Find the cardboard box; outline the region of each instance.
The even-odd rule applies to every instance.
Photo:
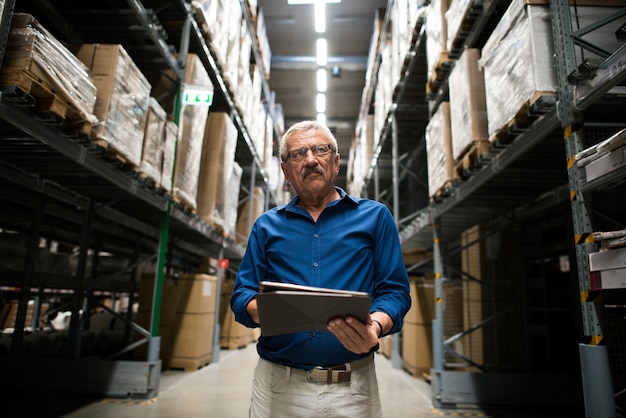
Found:
[[[151,97],[149,100],[144,131],[143,144],[139,169],[139,173],[160,185],[162,172],[166,141],[165,131],[167,120],[167,114],[155,98]]]
[[[235,165],[235,152],[237,144],[238,130],[227,112],[211,112],[208,117],[202,146],[201,159],[197,192],[197,215],[210,225],[219,227],[229,233],[235,232],[229,229],[226,221],[227,211],[226,200],[228,195],[239,188],[231,189],[229,184]]]
[[[513,0],[499,22],[482,48],[480,63],[484,70],[489,132],[490,139],[495,139],[498,132],[507,128],[508,124],[518,114],[525,116],[525,106],[534,103],[541,95],[556,94],[558,86],[550,9],[548,5],[527,4],[527,0]],[[623,23],[619,18],[600,29],[584,35],[583,39],[611,53],[616,51],[622,44],[615,37],[615,32]],[[584,28],[620,10],[612,7],[599,7],[577,6],[578,13],[571,12],[574,27]],[[597,60],[597,56],[585,48],[585,58]],[[583,60],[580,50],[576,48],[577,63],[581,64]]]
[[[93,114],[97,93],[92,76],[85,65],[78,59],[60,42],[53,36],[30,14],[14,13],[11,18],[11,29],[6,44],[0,76],[0,83],[16,85],[38,98],[39,106],[44,102],[52,112],[65,119],[74,122],[80,119],[93,123],[98,122]]]
[[[165,136],[164,143],[164,148],[163,161],[160,180],[161,187],[163,187],[166,191],[171,193],[173,188],[174,166],[175,155],[178,132],[178,126],[172,121],[167,121],[166,123],[164,135]]]
[[[251,199],[246,200],[239,211],[236,228],[237,238],[239,242],[246,242],[252,226],[256,220],[265,210],[265,193],[262,187],[255,187],[254,192],[250,195]]]
[[[449,77],[450,122],[451,126],[452,148],[453,159],[457,161],[473,146],[480,141],[488,141],[488,127],[484,80],[483,73],[478,64],[481,52],[477,49],[466,49],[458,59]]]
[[[245,327],[245,326],[235,321],[234,315],[231,309],[228,307],[225,312],[224,318],[221,323],[220,344],[221,347],[227,349],[238,349],[244,347],[253,340],[253,329]]]
[[[410,309],[405,316],[404,321],[419,324],[431,324],[435,316],[435,292],[433,279],[411,276],[410,279],[410,292],[412,304]]]
[[[452,143],[450,121],[450,104],[447,102],[442,102],[437,110],[430,120],[426,128],[426,140],[428,167],[428,184],[429,196],[433,198],[454,179],[454,160],[452,150]]]
[[[163,280],[160,319],[160,325],[165,326],[173,325],[175,315],[178,309],[182,287],[178,285],[176,278],[172,276],[165,276]],[[152,304],[154,293],[155,274],[143,274],[139,284],[138,311],[152,313]],[[149,322],[145,325],[149,326]]]
[[[176,312],[183,313],[206,314],[215,312],[216,302],[216,288],[217,280],[216,276],[204,274],[186,274],[179,277],[177,285],[180,289],[179,303]]]
[[[176,316],[175,322],[170,331],[171,341],[171,357],[179,357],[195,358],[211,354],[213,346],[214,313],[200,314],[178,313]],[[163,334],[168,337],[167,332]]]
[[[121,45],[111,44],[85,44],[80,47],[76,56],[89,68],[94,75],[94,82],[97,88],[97,98],[94,113],[100,122],[92,128],[92,138],[103,140],[129,164],[135,167],[140,167],[146,114],[150,97],[151,85]]]
[[[415,376],[420,376],[424,373],[430,373],[432,366],[433,339],[432,338],[432,324],[418,324],[405,322],[403,327],[402,350],[402,357],[405,367]]]

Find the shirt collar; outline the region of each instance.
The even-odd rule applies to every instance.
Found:
[[[358,201],[352,196],[346,193],[343,189],[338,186],[334,186],[336,191],[340,194],[340,199],[337,203],[332,203],[332,205],[337,204],[344,202],[351,202],[358,205]],[[298,207],[297,205],[299,201],[299,196],[295,196],[291,201],[284,205],[278,208],[279,211],[286,210],[292,212],[296,212]]]

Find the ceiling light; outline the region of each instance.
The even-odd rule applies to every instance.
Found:
[[[326,99],[325,94],[319,93],[318,93],[316,97],[316,111],[319,113],[324,113],[326,110]]]
[[[319,1],[317,0],[288,0],[288,4],[290,5],[294,5],[313,4]],[[325,0],[324,3],[341,3],[341,0]]]
[[[324,33],[326,29],[326,22],[325,3],[321,1],[316,1],[314,7],[315,27],[315,31],[319,33]]]
[[[317,70],[317,88],[318,92],[325,92],[327,88],[327,73],[326,69],[321,68]]]
[[[319,38],[317,41],[317,64],[321,66],[325,66],[327,63],[327,42],[325,38]]]
[[[326,114],[324,113],[318,113],[317,116],[317,122],[322,125],[326,125]]]

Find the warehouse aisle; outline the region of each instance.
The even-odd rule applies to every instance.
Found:
[[[150,400],[98,399],[60,394],[53,391],[38,391],[19,389],[0,391],[0,418],[140,418],[247,418],[253,371],[258,357],[253,343],[240,350],[221,350],[219,361],[194,372],[169,370],[162,373],[159,397]],[[583,411],[550,410],[543,408],[539,411],[516,411],[470,409],[438,410],[432,406],[430,384],[424,380],[416,378],[403,370],[393,368],[391,361],[381,354],[376,354],[375,358],[384,414],[385,418],[428,418],[445,416],[527,418],[573,418],[584,417]]]
[[[253,343],[240,350],[221,350],[219,361],[194,372],[170,370],[162,374],[160,392],[158,398],[147,400],[94,399],[51,393],[36,393],[20,390],[13,393],[3,393],[0,414],[3,418],[39,417],[88,418],[134,418],[138,417],[153,418],[242,418],[247,417],[253,370],[257,360],[257,354]],[[430,400],[430,387],[427,382],[413,377],[405,371],[393,368],[390,360],[378,353],[375,357],[385,417],[395,418],[410,417],[430,417],[442,415],[433,410]]]

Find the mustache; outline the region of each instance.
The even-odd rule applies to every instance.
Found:
[[[324,171],[318,166],[313,166],[311,167],[307,167],[303,170],[302,175],[303,178],[306,177],[311,174],[318,174],[323,175],[324,173]]]

